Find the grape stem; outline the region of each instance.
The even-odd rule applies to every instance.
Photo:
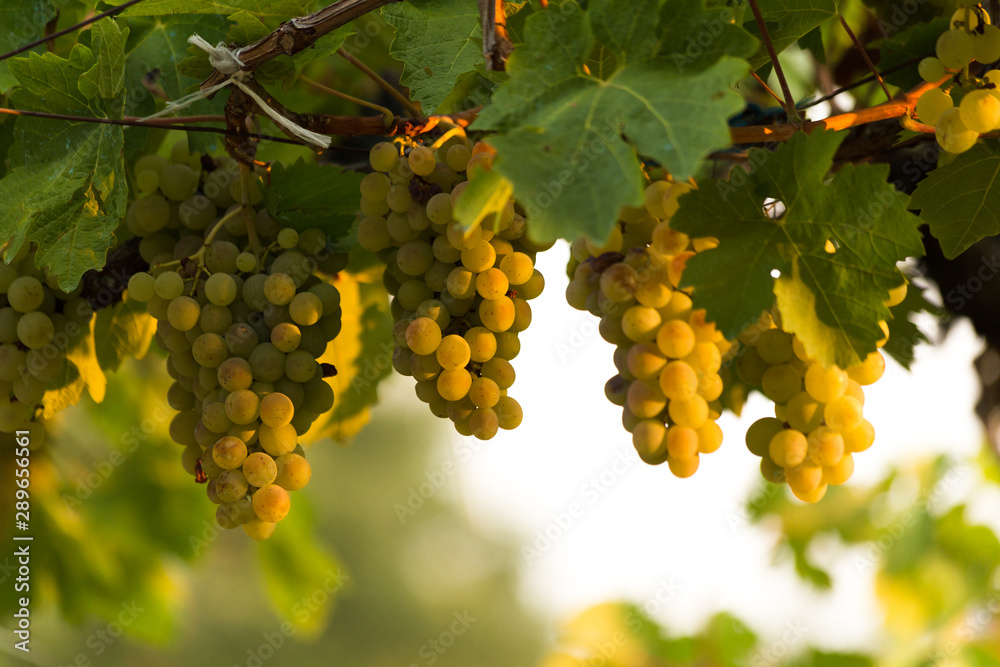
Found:
[[[862,45],[842,14],[838,13],[838,17],[842,26],[849,37],[880,85],[888,100],[892,101],[892,95],[886,85],[863,45]]]
[[[217,221],[215,225],[205,239],[200,249],[195,253],[186,258],[171,261],[155,265],[150,267],[150,271],[158,269],[167,268],[180,265],[184,261],[192,261],[197,263],[200,269],[204,269],[204,257],[215,237],[227,222],[243,212],[243,207],[241,206],[227,213]]]
[[[400,103],[411,115],[417,118],[423,117],[421,109],[411,101],[391,84],[366,65],[344,49],[340,48],[336,53],[362,72]]]
[[[795,105],[794,99],[791,93],[762,15],[756,0],[749,0],[749,4],[752,10],[761,38],[764,43],[774,69],[775,74],[781,86],[784,97],[784,106],[789,118],[793,122],[801,122],[801,117]]]
[[[301,80],[308,84],[325,93],[330,94],[358,105],[378,111],[383,114],[385,121],[385,126],[389,127],[393,124],[394,118],[394,114],[388,109],[384,107],[350,95],[321,84],[304,76],[300,76]]]
[[[256,255],[259,259],[261,252],[261,244],[255,226],[255,221],[252,214],[252,208],[249,201],[250,171],[247,165],[240,162],[242,189],[242,195],[241,210],[245,216],[247,229],[251,247]]]

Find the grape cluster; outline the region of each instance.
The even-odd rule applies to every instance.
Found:
[[[573,243],[570,267],[572,279],[566,291],[569,305],[600,316],[600,336],[616,346],[613,360],[618,371],[605,385],[606,396],[613,404],[623,407],[623,427],[632,434],[633,444],[643,462],[655,465],[665,462],[676,477],[689,477],[697,470],[701,456],[718,450],[724,435],[715,421],[721,413],[724,384],[722,362],[733,346],[693,303],[689,289],[679,288],[686,261],[698,252],[718,245],[714,239],[695,239],[670,228],[669,220],[677,208],[677,199],[692,188],[687,184],[656,181],[645,190],[645,208],[624,210],[621,221],[602,245],[581,238]]]
[[[884,373],[885,361],[880,351],[876,350],[859,363],[846,369],[835,366],[825,367],[809,355],[797,337],[783,330],[776,314],[765,313],[755,326],[748,327],[738,338],[742,346],[734,366],[739,378],[747,384],[759,388],[775,405],[775,417],[756,420],[746,432],[746,446],[755,455],[761,457],[761,473],[766,480],[776,483],[787,483],[796,497],[807,502],[816,502],[824,496],[829,485],[843,485],[851,476],[854,469],[853,454],[864,451],[872,445],[875,435],[873,425],[863,417],[864,394],[862,387],[876,382]],[[891,292],[887,305],[894,306],[903,300],[907,288],[904,284]],[[885,338],[878,343],[880,348],[888,338],[888,329],[884,325]]]
[[[976,142],[980,134],[1000,129],[1000,70],[990,70],[977,77],[971,75],[968,68],[973,60],[986,68],[1000,59],[1000,28],[990,24],[989,14],[979,5],[962,5],[953,13],[949,30],[939,36],[936,46],[936,56],[927,57],[919,63],[918,72],[925,81],[935,83],[942,80],[946,75],[958,72],[945,89],[937,87],[929,90],[921,96],[916,105],[917,116],[920,121],[936,128],[936,136],[939,144],[947,153],[957,154],[970,149]],[[956,108],[952,95],[953,91],[963,93],[960,102]]]
[[[385,141],[371,148],[370,161],[374,172],[363,178],[358,242],[364,249],[377,253],[385,263],[384,283],[393,297],[394,337],[393,367],[401,374],[416,379],[415,394],[438,417],[451,419],[460,434],[486,440],[502,429],[515,429],[523,418],[521,405],[507,394],[516,377],[511,361],[521,351],[518,335],[530,325],[531,311],[528,301],[540,295],[545,284],[541,273],[533,266],[537,252],[548,247],[532,243],[525,234],[527,222],[511,199],[493,219],[466,229],[452,217],[452,208],[467,185],[466,173],[491,167],[493,155],[483,143],[470,150],[462,141],[449,141],[437,149],[414,145],[404,158],[396,146]]]
[[[152,269],[131,276],[126,297],[145,304],[157,321],[156,343],[169,352],[166,368],[175,381],[168,392],[168,402],[177,412],[168,429],[173,440],[184,447],[181,463],[199,482],[206,482],[209,499],[218,505],[215,517],[222,528],[241,526],[247,535],[258,540],[268,538],[290,509],[289,491],[299,490],[310,480],[311,470],[298,439],[319,415],[331,409],[335,398],[318,359],[341,328],[340,293],[316,274],[317,268],[333,273],[345,267],[346,256],[331,251],[325,233],[313,228],[299,232],[276,224],[264,209],[254,212],[253,205],[261,203],[259,180],[252,179],[245,197],[241,177],[226,158],[198,172],[199,161],[175,149],[172,161],[153,154],[139,159],[133,173],[143,195],[129,207],[125,224],[141,238],[140,252]]]
[[[45,394],[49,385],[64,377],[67,364],[66,353],[81,337],[90,335],[94,311],[90,302],[81,296],[81,285],[68,293],[60,289],[55,278],[35,267],[35,248],[26,243],[8,265],[0,262],[0,433],[13,433],[20,430],[28,431],[32,447],[41,446],[45,435]]]

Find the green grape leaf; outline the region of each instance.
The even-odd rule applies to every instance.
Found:
[[[107,379],[97,359],[93,325],[84,331],[75,326],[75,331],[67,330],[65,338],[69,341],[66,348],[66,359],[64,368],[58,377],[49,383],[43,399],[44,416],[47,420],[66,408],[79,402],[86,390],[95,402],[100,403],[104,399],[107,383]]]
[[[97,312],[95,322],[96,355],[101,368],[110,371],[117,371],[125,360],[131,358],[142,359],[148,351],[156,330],[156,322],[143,306],[131,300],[127,299],[112,306],[104,308]]]
[[[453,89],[460,75],[473,70],[482,59],[482,37],[479,13],[476,4],[467,0],[412,0],[387,6],[382,9],[382,16],[397,32],[390,49],[390,55],[404,63],[400,83],[410,88],[411,98],[420,102],[427,113],[435,111]]]
[[[940,17],[926,23],[915,23],[882,42],[880,47],[879,72],[884,72],[916,58],[934,54],[938,37],[948,30],[950,18]],[[914,64],[882,76],[886,82],[904,89],[910,89],[920,84],[922,80]]]
[[[512,186],[509,180],[494,171],[479,170],[469,181],[468,185],[459,197],[453,212],[454,217],[465,227],[469,228],[500,212],[507,206],[513,192]]]
[[[228,29],[226,42],[242,45],[250,44],[267,35],[270,31],[264,23],[256,16],[246,11],[238,11],[228,17],[229,20],[233,22]]]
[[[348,236],[357,213],[358,194],[362,175],[352,171],[346,171],[337,167],[299,160],[287,167],[279,163],[273,165],[266,195],[268,211],[275,221],[301,231],[308,228],[317,228],[325,232],[330,239],[338,240]]]
[[[742,99],[729,88],[747,72],[746,63],[730,56],[752,51],[754,40],[737,27],[725,24],[712,52],[693,59],[668,50],[676,41],[678,28],[719,16],[703,10],[699,0],[670,0],[658,24],[649,18],[657,15],[657,1],[594,0],[585,13],[576,3],[564,0],[526,19],[526,43],[518,47],[507,66],[510,77],[481,114],[473,127],[504,132],[489,139],[499,152],[493,169],[513,182],[515,194],[532,221],[532,234],[542,239],[575,238],[581,233],[597,241],[606,238],[622,205],[639,205],[644,183],[636,153],[655,159],[680,180],[689,177],[712,149],[729,143],[728,117],[743,107]],[[603,48],[608,67],[583,69],[593,53]]]
[[[1000,148],[993,142],[981,142],[958,156],[949,164],[933,170],[917,187],[910,200],[910,209],[919,210],[920,219],[928,225],[932,235],[938,239],[945,257],[953,259],[984,237],[1000,234]]]
[[[96,64],[81,77],[78,84],[80,90],[89,98],[100,97],[111,99],[120,94],[124,86],[125,64],[125,46],[128,35],[128,28],[122,31],[112,18],[93,23],[91,30],[91,48],[96,56]]]
[[[888,166],[846,166],[828,179],[832,158],[847,133],[817,132],[810,136],[798,134],[774,153],[751,148],[752,175],[735,169],[730,182],[707,180],[700,183],[698,189],[682,196],[671,226],[692,236],[719,238],[720,245],[688,259],[683,284],[694,287],[697,301],[728,338],[733,338],[775,302],[775,276],[797,277],[814,297],[816,321],[836,332],[836,339],[821,346],[816,344],[818,333],[808,331],[802,321],[796,326],[815,343],[806,349],[826,364],[852,365],[874,350],[882,334],[878,323],[891,315],[884,303],[889,291],[903,280],[895,262],[924,253],[917,218],[906,210],[906,197],[887,182]],[[778,218],[777,204],[763,207],[770,200],[777,200],[783,209]]]
[[[6,53],[42,37],[44,26],[56,16],[56,9],[49,0],[4,0],[0,5],[0,53]],[[9,71],[9,60],[0,61],[0,94],[5,93],[19,82]],[[39,52],[45,52],[45,45],[37,47]]]
[[[770,0],[761,7],[763,18],[776,53],[780,54],[784,50],[829,19],[835,17],[838,11],[838,0]],[[754,71],[771,61],[762,42],[756,52],[748,59]],[[746,30],[756,37],[761,36],[752,12],[747,12],[744,18]],[[709,30],[707,25],[703,30]]]
[[[22,117],[15,124],[15,144],[10,153],[12,170],[0,181],[0,238],[7,242],[3,257],[9,261],[29,238],[39,246],[35,261],[39,267],[48,266],[64,290],[73,290],[85,270],[102,268],[109,247],[113,245],[114,231],[124,215],[127,196],[127,183],[124,172],[122,127]],[[76,44],[67,60],[50,53],[11,60],[10,68],[22,85],[12,92],[12,101],[15,108],[94,117],[121,118],[124,110],[124,95],[108,100],[97,98],[89,101],[77,85],[83,74],[99,63],[88,48]]]
[[[262,573],[268,594],[277,611],[306,637],[316,637],[324,628],[337,596],[350,578],[332,554],[317,541],[313,512],[304,498],[296,497],[294,510],[279,525],[272,536],[258,545],[258,552]],[[309,601],[309,613],[304,613],[303,601]]]
[[[289,90],[296,83],[298,78],[310,64],[333,55],[341,48],[348,38],[354,34],[355,30],[350,24],[337,29],[323,36],[316,41],[311,48],[300,52],[294,56],[293,61],[294,69],[286,75],[282,85],[285,90]]]
[[[202,79],[189,76],[182,68],[188,45],[185,39],[195,32],[212,44],[225,40],[228,23],[222,16],[183,14],[153,18],[134,17],[124,21],[131,30],[126,45],[125,78],[130,115],[146,116],[156,112],[156,101],[144,84],[144,79],[148,79],[161,87],[169,99],[178,99],[189,89],[198,85]],[[192,115],[217,115],[222,113],[228,95],[218,94],[211,100],[198,100],[184,112]],[[208,151],[217,141],[215,134],[192,132],[188,136],[189,148],[193,151]],[[130,145],[129,156],[145,146],[148,131],[144,128],[130,128],[125,136]]]
[[[370,419],[369,408],[376,403],[378,384],[391,373],[392,345],[392,318],[389,312],[387,294],[382,282],[383,265],[377,265],[361,270],[356,270],[356,265],[365,260],[352,257],[352,263],[347,270],[339,274],[330,282],[340,290],[343,326],[340,333],[328,346],[319,362],[333,364],[338,374],[328,379],[335,394],[334,409],[320,417],[306,435],[309,440],[330,437],[340,442],[349,442]]]
[[[309,0],[146,0],[125,10],[122,16],[159,16],[171,14],[216,14],[228,16],[240,11],[246,11],[262,19],[270,18],[284,20],[304,15],[310,12],[315,4]]]
[[[888,354],[905,368],[909,369],[915,357],[914,350],[917,344],[927,341],[927,337],[914,321],[912,317],[918,313],[925,312],[937,317],[941,316],[942,311],[928,302],[925,298],[921,289],[916,285],[911,283],[908,287],[907,294],[901,303],[891,308],[892,318],[886,321],[889,327],[889,338],[883,348],[883,352]]]

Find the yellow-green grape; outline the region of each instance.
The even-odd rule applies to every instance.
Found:
[[[157,194],[149,194],[135,201],[128,209],[126,213],[126,223],[130,231],[139,236],[145,236],[162,229],[169,223],[171,215],[171,207],[169,202],[163,197]]]
[[[299,236],[296,230],[289,228],[284,228],[278,233],[277,237],[278,245],[285,250],[289,250],[296,247],[299,240]]]
[[[128,284],[128,296],[135,301],[144,303],[148,301],[156,294],[155,289],[155,280],[149,273],[143,272],[139,272],[130,277]]]
[[[792,344],[792,335],[778,329],[772,329],[762,332],[756,344],[757,352],[762,360],[768,364],[773,365],[782,364],[788,361],[793,355]]]
[[[517,357],[520,351],[520,341],[518,337],[518,332],[512,330],[505,332],[499,332],[495,334],[497,346],[496,347],[496,355],[509,361]],[[515,326],[517,323],[517,318],[515,318]],[[514,306],[517,307],[517,301]]]
[[[296,324],[304,326],[310,326],[317,323],[323,314],[322,303],[318,296],[310,292],[304,292],[296,294],[289,304],[289,315]]]
[[[471,328],[464,334],[464,338],[469,346],[471,360],[478,363],[486,362],[496,354],[498,346],[497,338],[495,334],[485,327],[480,326]]]
[[[236,259],[236,265],[238,270],[245,273],[253,271],[257,266],[257,258],[252,252],[241,252]]]
[[[408,186],[402,184],[392,185],[387,195],[386,201],[392,211],[399,213],[406,213],[412,203],[412,195],[410,194]]]
[[[248,389],[253,381],[253,376],[251,366],[245,359],[238,357],[231,357],[220,364],[217,371],[217,378],[220,386],[225,390],[231,392],[243,389]]]
[[[442,339],[441,330],[435,321],[426,317],[420,317],[413,320],[407,327],[405,336],[407,347],[416,354],[429,355],[435,352]]]
[[[305,383],[312,379],[318,372],[318,364],[312,354],[304,350],[299,349],[288,354],[285,361],[285,368],[284,372],[287,377],[294,382]]]
[[[281,426],[275,427],[262,424],[259,430],[259,439],[260,445],[266,452],[272,456],[278,456],[292,452],[297,444],[297,434],[293,425],[289,423]]]
[[[306,486],[311,478],[311,467],[305,457],[295,453],[290,453],[278,457],[275,461],[276,465],[276,473],[274,484],[288,491],[300,490]]]
[[[665,425],[658,420],[646,419],[636,424],[632,431],[632,439],[633,445],[642,461],[651,465],[658,465],[667,460],[668,453],[666,440],[667,432]]]
[[[260,520],[274,523],[280,521],[286,517],[290,508],[290,497],[285,489],[275,484],[272,484],[258,489],[253,495],[252,502],[254,512]]]
[[[160,176],[155,170],[145,170],[136,173],[136,184],[139,191],[143,194],[150,194],[155,192],[159,187]]]
[[[677,425],[679,426],[672,426],[667,430],[665,443],[669,459],[678,462],[684,462],[696,460],[698,456],[699,447],[697,431],[693,428]]]
[[[836,366],[825,369],[817,362],[813,362],[808,368],[805,375],[805,388],[807,393],[820,403],[826,403],[844,394],[847,388],[848,377],[845,371]]]
[[[827,403],[824,408],[824,420],[828,426],[842,432],[852,430],[861,424],[862,416],[862,406],[855,398],[848,396],[840,396]]]
[[[928,125],[934,126],[938,124],[943,114],[954,107],[953,101],[950,95],[939,88],[932,88],[924,93],[917,101],[916,110],[917,115],[920,121]]]
[[[699,381],[698,375],[688,363],[679,361],[672,361],[664,366],[659,376],[659,385],[662,392],[671,402],[691,400],[697,394]]]
[[[630,372],[638,379],[647,379],[657,376],[666,363],[666,359],[660,354],[658,349],[655,345],[648,343],[642,343],[632,346],[627,352],[627,365]]]
[[[976,142],[979,136],[976,132],[969,130],[962,120],[959,109],[952,108],[945,111],[940,117],[937,124],[935,133],[937,141],[941,148],[950,153],[961,153],[971,148]]]
[[[517,251],[506,255],[500,261],[499,268],[508,280],[510,285],[522,285],[532,278],[534,271],[534,267],[533,262],[527,254]]]
[[[708,419],[703,425],[696,430],[698,435],[699,451],[700,454],[708,454],[717,451],[721,445],[723,440],[723,432],[716,422]]]
[[[235,424],[240,425],[246,425],[252,423],[257,419],[259,411],[259,399],[255,393],[247,389],[242,389],[231,392],[226,398],[225,403],[225,409],[227,417]]]
[[[862,419],[860,424],[852,430],[842,433],[846,451],[854,453],[865,451],[873,444],[875,433],[873,426],[868,420]]]
[[[21,276],[12,281],[7,291],[8,304],[16,311],[20,313],[26,313],[34,311],[42,306],[45,296],[44,287],[39,280],[31,276]]]
[[[514,322],[516,313],[514,302],[508,297],[502,296],[495,299],[486,299],[482,301],[479,307],[478,313],[483,325],[488,329],[494,332],[503,332],[508,330]]]
[[[225,470],[230,470],[242,466],[247,457],[248,453],[247,447],[243,440],[235,437],[225,436],[216,441],[212,449],[211,455],[216,464],[221,468]]]
[[[176,202],[184,201],[192,197],[197,191],[199,179],[199,175],[186,164],[173,164],[164,168],[159,177],[159,189],[167,198]]]
[[[920,61],[918,65],[918,72],[922,79],[927,82],[936,82],[941,80],[947,73],[946,69],[942,62],[937,57],[927,57]]]
[[[247,536],[255,540],[260,541],[268,539],[274,532],[276,525],[274,522],[263,521],[255,517],[240,525]]]
[[[981,24],[990,25],[990,18],[988,14],[982,7],[968,3],[962,3],[967,6],[961,6],[953,13],[950,23],[950,28],[967,32],[978,31]]]
[[[209,371],[209,377],[216,380],[216,372],[210,370],[218,367],[228,356],[228,350],[224,338],[216,333],[203,333],[192,344],[191,353],[195,360]]]
[[[668,358],[677,359],[686,357],[693,351],[696,344],[696,338],[693,330],[688,323],[681,320],[669,320],[661,325],[656,334],[656,343],[661,352]]]
[[[854,463],[852,454],[846,452],[837,463],[831,466],[823,466],[823,483],[833,485],[840,485],[846,483],[850,478],[854,470]]]
[[[274,392],[268,394],[261,399],[260,408],[260,418],[263,424],[270,427],[277,428],[290,423],[294,414],[294,406],[290,398],[284,394],[279,392]]]
[[[244,476],[250,485],[260,488],[275,482],[277,475],[277,466],[274,458],[263,452],[256,452],[248,455],[242,466]]]
[[[936,55],[945,67],[952,69],[962,69],[974,59],[973,37],[961,29],[951,29],[941,34],[936,43]]]
[[[366,199],[375,201],[384,200],[391,186],[391,182],[389,178],[383,174],[377,173],[367,174],[362,180],[360,184],[360,193]]]
[[[427,176],[433,172],[436,164],[434,152],[429,148],[421,146],[417,146],[412,148],[407,158],[408,164],[413,173],[419,176]]]
[[[785,420],[792,428],[802,432],[810,432],[821,424],[823,417],[823,405],[815,400],[809,393],[802,391],[791,398],[785,406],[784,411]]]
[[[885,369],[885,361],[882,355],[878,350],[869,354],[864,361],[848,368],[847,372],[850,379],[863,386],[871,385],[881,378]]]
[[[462,337],[454,334],[450,334],[442,339],[436,350],[436,358],[441,367],[446,370],[453,370],[463,368],[471,361],[471,349],[468,342]]]
[[[647,381],[635,381],[630,384],[627,394],[626,405],[633,415],[641,419],[649,419],[658,416],[667,405],[666,397],[657,385]]]
[[[16,327],[18,339],[27,347],[31,349],[43,348],[53,340],[55,333],[52,319],[44,313],[39,311],[34,311],[23,314],[19,319]]]
[[[517,428],[521,423],[523,419],[523,412],[521,406],[514,398],[507,396],[501,396],[493,410],[497,413],[500,428],[506,430],[511,430]]]
[[[477,407],[492,407],[497,404],[501,396],[499,387],[493,380],[483,377],[477,377],[471,384],[468,394],[470,401]]]
[[[495,436],[499,428],[499,418],[496,412],[490,407],[479,407],[469,416],[469,427],[473,435],[480,440],[488,440]]]
[[[513,366],[507,361],[498,357],[494,357],[482,365],[481,371],[481,375],[490,379],[497,383],[501,390],[507,390],[512,386],[515,380],[515,372]]]
[[[973,39],[973,54],[976,61],[983,64],[991,64],[1000,58],[1000,29],[992,25],[985,25],[982,29],[982,33],[977,32],[972,35]]]
[[[822,469],[820,466],[804,463],[793,467],[785,469],[786,480],[794,495],[808,502],[816,502],[812,500],[814,492],[821,488],[822,482]]]
[[[241,470],[224,470],[215,480],[214,489],[217,496],[220,501],[226,503],[233,503],[245,496],[249,489],[248,483]]]
[[[289,304],[296,295],[296,285],[292,278],[286,274],[282,273],[273,273],[265,278],[263,285],[264,296],[270,303],[279,306]]]
[[[382,172],[389,172],[397,163],[399,159],[399,153],[396,147],[392,143],[386,142],[381,142],[372,147],[369,154],[370,163],[373,169]]]
[[[608,252],[619,252],[622,248],[623,237],[621,227],[616,224],[610,231],[607,237],[603,242],[599,244],[587,238],[585,240],[585,246],[589,254],[596,257]]]
[[[509,288],[509,282],[506,276],[500,268],[490,268],[476,276],[476,290],[483,299],[497,299],[506,295]]]
[[[659,335],[662,319],[660,313],[655,309],[639,305],[635,305],[626,310],[622,317],[621,324],[623,333],[631,340],[635,342],[647,342],[656,339],[659,345]],[[660,346],[662,352],[667,357],[671,356]]]
[[[472,377],[466,369],[462,368],[448,370],[443,370],[438,374],[436,384],[438,392],[443,399],[450,401],[458,401],[465,397],[468,393],[472,384]]]
[[[286,353],[292,352],[298,348],[302,339],[302,333],[299,327],[291,323],[283,322],[276,325],[271,331],[270,338],[271,344],[280,351]]]
[[[765,457],[769,456],[769,450],[770,442],[776,434],[784,430],[784,426],[781,420],[774,418],[765,418],[755,421],[748,429],[745,438],[745,442],[749,451],[753,454],[760,457]]]
[[[488,241],[480,239],[472,248],[462,250],[461,257],[462,264],[465,268],[474,273],[480,273],[490,268],[494,265],[496,258],[496,253],[493,247]]]
[[[959,106],[960,117],[964,125],[972,132],[985,133],[995,128],[1000,121],[1000,101],[987,90],[974,90],[963,97]]]
[[[821,426],[810,433],[807,438],[807,459],[810,464],[826,467],[838,465],[845,453],[845,444],[842,436],[836,429],[826,426]]]
[[[780,404],[786,403],[802,389],[802,378],[799,372],[790,364],[781,364],[767,368],[762,377],[761,384],[763,393],[774,402]]]
[[[426,240],[415,240],[403,244],[399,249],[396,256],[396,264],[402,272],[409,276],[419,276],[425,273],[432,265],[435,260],[432,247]]]
[[[801,464],[806,458],[808,451],[808,444],[806,436],[800,431],[793,429],[783,429],[774,435],[769,443],[768,452],[770,459],[783,468],[787,470]]]
[[[668,409],[668,413],[672,422],[678,426],[694,429],[700,428],[706,421],[709,415],[709,408],[707,402],[699,394],[690,399],[683,401],[669,401]]]

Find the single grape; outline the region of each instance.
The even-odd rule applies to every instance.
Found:
[[[311,478],[311,466],[304,457],[296,453],[289,453],[279,456],[275,461],[278,470],[273,484],[289,491],[300,490],[306,486]]]

